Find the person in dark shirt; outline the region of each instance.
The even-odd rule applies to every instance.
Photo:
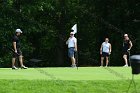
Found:
[[[19,36],[21,35],[22,31],[20,29],[16,29],[16,32],[12,39],[12,44],[13,52],[12,65],[12,69],[18,69],[15,65],[16,58],[19,57],[19,61],[22,69],[26,69],[28,68],[23,65],[23,60],[22,51],[20,49],[21,45],[20,44]]]
[[[133,46],[131,41],[128,36],[128,34],[124,34],[123,48],[123,58],[125,62],[125,63],[124,67],[128,67],[128,56],[130,51],[132,47]]]

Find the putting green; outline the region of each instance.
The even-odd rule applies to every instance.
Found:
[[[45,68],[33,68],[25,69],[13,70],[10,68],[0,68],[0,79],[7,79],[9,80],[14,79],[31,80],[122,80],[122,79],[126,80],[131,79],[132,74],[131,73],[131,68],[129,67],[97,67],[79,67],[79,69],[67,67],[59,67],[53,68],[47,67]],[[140,79],[140,75],[135,75],[135,79]]]

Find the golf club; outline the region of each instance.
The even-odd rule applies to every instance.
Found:
[[[33,63],[31,64],[33,67],[37,67],[36,64],[40,62],[41,62],[43,61],[38,59],[32,58],[34,59],[30,59],[29,61],[25,59],[23,60],[25,61]],[[2,47],[5,48],[18,55],[19,57],[20,55],[20,54],[16,52],[11,48],[5,45]]]

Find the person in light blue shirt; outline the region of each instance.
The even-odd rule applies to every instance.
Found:
[[[106,68],[108,65],[109,60],[109,56],[111,53],[111,44],[109,42],[109,38],[105,38],[105,42],[103,42],[100,49],[101,61],[101,68],[103,65],[104,58],[106,58]]]

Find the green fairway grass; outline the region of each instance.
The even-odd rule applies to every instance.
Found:
[[[16,70],[12,70],[9,68],[0,68],[0,93],[126,93],[127,90],[132,76],[130,67],[111,67],[107,68],[99,67],[81,67],[77,70],[76,68],[64,67],[59,67],[55,68],[31,68],[23,70],[23,69]],[[134,78],[135,81],[137,86],[137,92],[140,93],[140,88],[139,90],[140,84],[140,75],[135,75]],[[129,92],[127,93],[135,93],[134,85],[132,83],[132,85]]]

